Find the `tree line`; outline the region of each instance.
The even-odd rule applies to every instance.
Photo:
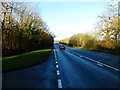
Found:
[[[119,54],[120,56],[120,17],[118,13],[118,11],[120,7],[120,3],[111,3],[107,5],[104,11],[101,15],[98,16],[99,19],[96,25],[95,26],[96,32],[95,32],[91,34],[83,34],[81,33],[74,35],[71,37],[67,39],[61,40],[60,43],[64,43],[71,46],[75,47],[79,47],[89,49],[101,51],[104,51],[109,52],[115,54]]]
[[[44,21],[43,21],[38,12],[40,11],[35,11],[35,8],[26,3],[20,2],[0,2],[0,28],[2,32],[2,54],[3,56],[7,56],[14,55],[26,52],[34,50],[46,48],[50,48],[52,46],[53,42],[53,34],[49,32],[49,29]]]

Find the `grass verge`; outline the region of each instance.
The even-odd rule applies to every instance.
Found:
[[[78,47],[74,47],[72,48],[82,49],[94,51],[102,52],[112,54],[116,55],[120,55],[120,50],[116,50],[108,49],[91,49]]]
[[[42,49],[44,50],[39,50],[26,53],[19,55],[14,56],[4,57],[2,59],[2,71],[4,72],[14,70],[19,69],[30,66],[38,64],[43,62],[48,59],[49,55],[50,55],[51,49]]]

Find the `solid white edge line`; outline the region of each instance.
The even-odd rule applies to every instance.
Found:
[[[79,56],[79,54],[75,53],[75,54]]]
[[[62,84],[61,79],[58,79],[58,88],[62,88]]]
[[[108,65],[95,60],[84,56],[81,56],[92,61],[103,65],[109,68],[113,69],[117,71],[120,71],[120,69],[118,69]]]
[[[82,56],[80,54],[79,56],[82,58]]]
[[[92,61],[103,65],[109,68],[113,69],[117,71],[120,71],[119,69],[113,67],[108,65],[95,60],[90,58],[88,58],[84,56],[82,56]]]
[[[117,71],[120,71],[119,69],[113,67],[108,65],[95,60],[84,56],[81,56],[92,61],[103,65],[109,68],[113,69]]]
[[[102,64],[98,63],[97,64],[97,65],[102,66],[104,66]]]

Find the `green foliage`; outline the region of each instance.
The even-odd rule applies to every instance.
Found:
[[[89,48],[93,48],[94,47],[95,39],[91,36],[87,34],[77,34],[75,35],[70,38],[69,45],[79,47]]]
[[[62,43],[68,45],[69,43],[70,38],[65,38],[67,39],[60,40],[59,43]]]
[[[0,2],[0,11],[2,12],[0,16],[1,27],[2,33],[2,46],[3,56],[6,56],[18,54],[30,51],[44,48],[49,47],[51,47],[53,42],[53,37],[51,33],[50,33],[46,24],[45,23],[37,13],[33,7],[28,7],[27,4],[23,3],[15,2]]]

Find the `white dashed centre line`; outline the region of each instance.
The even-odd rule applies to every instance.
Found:
[[[61,79],[58,79],[58,88],[62,88],[62,84]]]
[[[56,65],[56,68],[58,68],[58,65]]]
[[[53,52],[54,51],[55,60],[57,71],[56,71],[58,78],[60,75],[60,73],[58,69],[59,67],[58,68],[57,56],[54,48]],[[58,81],[58,88],[62,88],[62,84],[61,79],[56,80]]]
[[[58,69],[57,71],[57,75],[60,75],[60,73]]]
[[[55,60],[57,58],[56,53],[54,48],[54,50]]]
[[[57,60],[56,58],[55,60]]]
[[[56,60],[56,65],[58,63]]]

